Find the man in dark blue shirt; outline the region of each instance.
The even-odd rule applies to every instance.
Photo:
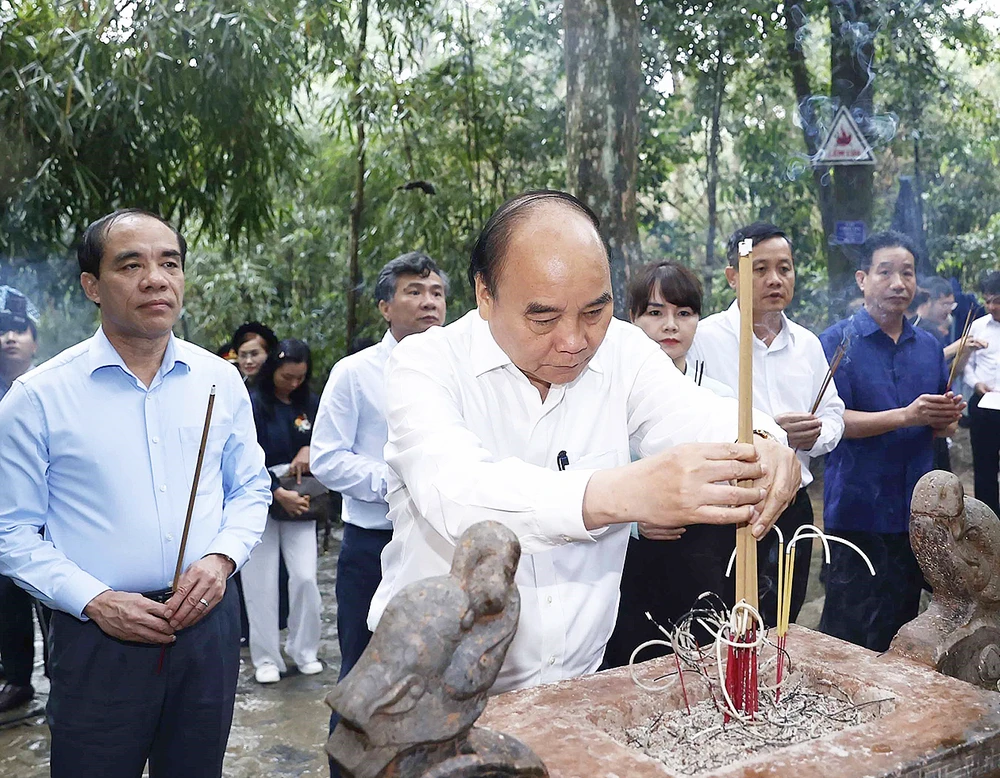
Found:
[[[827,458],[824,491],[824,524],[827,531],[854,542],[868,554],[877,572],[874,579],[857,553],[833,543],[820,630],[879,652],[886,650],[899,627],[916,616],[923,579],[908,540],[909,501],[917,479],[932,469],[934,437],[953,432],[965,404],[961,397],[946,391],[947,374],[941,345],[932,335],[909,324],[904,315],[916,289],[915,246],[906,235],[889,232],[873,235],[863,247],[855,279],[864,296],[864,306],[852,317],[834,324],[819,337],[829,360],[845,339],[848,347],[834,379],[846,407],[844,438]]]

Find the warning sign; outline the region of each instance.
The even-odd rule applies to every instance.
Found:
[[[875,164],[875,159],[870,145],[851,114],[846,107],[841,106],[838,110],[830,130],[817,156],[816,164],[825,165],[854,165]]]

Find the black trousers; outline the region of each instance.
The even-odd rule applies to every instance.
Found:
[[[1000,514],[1000,486],[998,486],[998,474],[1000,474],[1000,411],[988,409],[980,409],[978,405],[983,395],[975,394],[970,402],[969,411],[971,444],[973,457],[975,497],[986,504],[995,514]]]
[[[34,649],[33,604],[31,596],[8,578],[0,576],[0,660],[3,664],[7,682],[19,686],[30,686],[35,654]]]
[[[772,530],[757,543],[759,610],[766,627],[771,628],[777,625],[777,580],[779,543],[778,534]],[[812,540],[801,540],[795,543],[795,557],[789,622],[795,621],[805,601],[811,558]],[[786,545],[790,542],[794,533],[801,525],[813,525],[813,510],[806,488],[800,488],[795,499],[779,517],[776,524],[783,534]]]
[[[139,778],[148,759],[151,778],[220,778],[231,724],[239,666],[240,632],[238,598],[234,584],[229,586],[223,600],[197,624],[178,633],[176,642],[167,648],[160,668],[161,647],[119,641],[104,634],[93,621],[82,622],[63,612],[54,612],[51,625],[51,690],[47,710],[51,739],[51,778]]]
[[[381,552],[392,538],[392,531],[365,529],[345,522],[343,540],[338,559],[336,581],[337,617],[338,637],[341,653],[341,664],[339,679],[343,679],[354,666],[367,646],[372,634],[367,627],[367,619],[372,599],[381,580]],[[340,717],[332,712],[330,722],[331,735]],[[331,760],[330,766],[332,778],[339,777],[339,770]]]
[[[923,580],[923,576],[911,549],[908,533],[879,533],[839,531],[832,533],[856,544],[867,553],[876,571],[876,576],[872,577],[867,566],[856,552],[840,544],[831,543],[831,560],[826,577],[826,596],[819,629],[825,633],[878,652],[886,651],[900,627],[917,616]]]

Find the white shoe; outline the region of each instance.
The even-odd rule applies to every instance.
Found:
[[[324,668],[323,664],[318,659],[310,662],[305,663],[298,666],[299,672],[304,675],[312,675],[320,673]]]
[[[255,680],[261,684],[269,684],[278,682],[281,676],[279,670],[275,664],[266,664],[257,668],[255,672]]]

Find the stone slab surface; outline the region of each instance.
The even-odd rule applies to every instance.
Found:
[[[894,654],[878,654],[792,624],[788,640],[789,651],[811,687],[837,686],[858,701],[895,697],[882,717],[866,724],[739,761],[724,768],[698,774],[728,778],[795,777],[909,776],[924,778],[960,778],[1000,775],[1000,695],[956,680]],[[585,677],[493,697],[478,725],[517,737],[541,756],[552,778],[681,778],[656,760],[613,739],[605,730],[644,719],[652,711],[682,707],[677,683],[664,693],[647,693],[634,684],[626,667]],[[672,671],[674,662],[666,657],[642,664],[640,671],[647,679]]]

